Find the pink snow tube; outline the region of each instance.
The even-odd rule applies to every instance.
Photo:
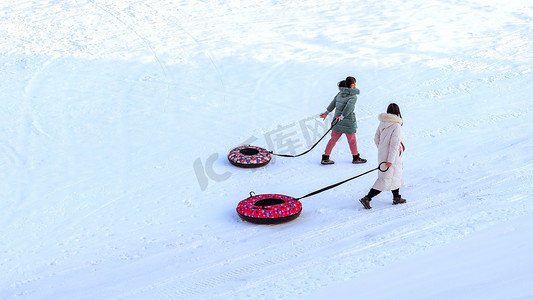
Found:
[[[271,155],[269,151],[263,148],[249,145],[245,145],[232,149],[228,155],[228,159],[230,163],[236,166],[246,168],[255,168],[264,166],[269,163],[271,159]]]
[[[240,202],[237,207],[237,212],[242,219],[252,223],[265,224],[277,224],[290,221],[296,218],[300,215],[302,208],[302,203],[293,197],[277,194],[261,194],[252,196]]]

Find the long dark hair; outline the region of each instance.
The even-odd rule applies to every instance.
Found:
[[[398,116],[403,119],[401,114],[399,106],[395,103],[390,103],[387,109],[387,113],[389,114],[393,114]]]
[[[348,89],[351,85],[356,83],[356,79],[354,77],[350,76],[349,76],[344,80],[343,80],[338,83],[338,87],[348,87]]]

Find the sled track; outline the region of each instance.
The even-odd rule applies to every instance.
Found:
[[[405,228],[396,233],[393,229],[388,234],[372,236],[375,232],[387,232],[384,228],[397,225],[407,217],[411,217],[415,214],[426,213],[430,210],[440,210],[447,205],[452,208],[452,204],[443,201],[432,203],[422,208],[417,205],[407,205],[391,214],[394,207],[372,211],[368,214],[361,214],[347,221],[339,221],[319,230],[310,230],[303,234],[292,234],[267,246],[250,253],[233,253],[232,258],[212,265],[204,265],[191,272],[170,278],[162,282],[135,290],[120,296],[125,298],[133,296],[150,295],[160,297],[176,297],[180,298],[203,297],[215,289],[223,289],[216,294],[222,296],[224,284],[235,282],[247,283],[239,289],[226,293],[235,297],[234,293],[256,286],[263,286],[266,282],[279,281],[280,275],[275,270],[285,269],[284,273],[297,273],[317,263],[317,259],[329,261],[333,261],[373,249],[378,249],[383,246],[408,238],[414,238],[425,235],[432,229],[441,224],[434,221],[428,221],[430,225],[416,226],[420,229]],[[321,249],[329,249],[334,245],[348,245],[353,244],[357,241],[356,247],[345,247],[334,257],[321,258],[321,256],[312,253],[322,253]],[[256,282],[246,282],[250,275],[262,278]],[[315,257],[311,261],[308,257]],[[290,247],[286,245],[295,245]]]
[[[519,213],[515,210],[506,210],[495,206],[485,207],[486,203],[459,197],[453,191],[439,195],[439,199],[429,199],[425,201],[413,200],[406,205],[376,208],[370,211],[357,210],[353,217],[348,218],[344,215],[337,221],[325,227],[310,229],[302,234],[293,231],[276,239],[266,246],[248,252],[240,251],[237,247],[220,249],[228,254],[226,259],[211,264],[204,263],[191,271],[129,292],[120,296],[125,298],[149,295],[164,298],[192,299],[215,295],[219,298],[238,298],[253,290],[255,295],[262,288],[265,296],[274,297],[282,297],[288,288],[285,279],[296,278],[306,275],[306,270],[312,270],[314,265],[331,266],[331,273],[323,278],[308,278],[311,285],[321,286],[350,277],[356,277],[359,273],[373,269],[385,263],[395,261],[396,257],[381,257],[396,253],[413,254],[424,249],[460,238],[489,224],[496,218],[502,218]],[[353,266],[353,272],[345,275],[336,273],[341,264]],[[326,253],[331,249],[338,249],[336,256],[325,257],[321,254]],[[302,294],[306,292],[303,288],[290,287],[295,294]],[[485,213],[486,209],[491,210],[497,209],[500,217]],[[473,216],[469,212],[479,206],[480,215]],[[270,288],[277,285],[282,287],[278,294]],[[426,219],[426,215],[440,215],[439,219]],[[218,233],[222,236],[231,236],[226,233]],[[179,265],[173,268],[179,271]],[[355,200],[354,207],[359,207]],[[299,221],[294,221],[296,227]],[[422,244],[416,243],[423,240]],[[329,282],[323,279],[328,278]]]

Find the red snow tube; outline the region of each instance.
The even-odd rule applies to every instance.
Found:
[[[302,203],[293,197],[277,194],[261,194],[252,196],[240,202],[237,207],[237,212],[242,219],[249,222],[260,224],[277,224],[293,220],[300,215],[302,208]]]
[[[239,167],[248,168],[255,168],[264,166],[269,163],[271,159],[271,155],[269,151],[263,148],[249,145],[245,145],[232,149],[228,155],[228,160],[234,165]]]

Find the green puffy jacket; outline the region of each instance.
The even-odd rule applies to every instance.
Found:
[[[334,119],[342,115],[343,120],[338,123],[334,126],[332,130],[337,132],[350,134],[352,133],[356,133],[357,128],[357,124],[354,109],[355,111],[355,105],[357,101],[357,96],[360,92],[358,88],[353,88],[339,87],[339,92],[331,102],[327,108],[327,113],[331,112],[335,109]]]

